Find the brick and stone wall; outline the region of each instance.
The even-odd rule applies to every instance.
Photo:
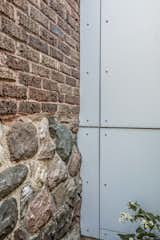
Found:
[[[79,21],[79,0],[0,0],[0,116],[6,115],[27,114],[47,112],[56,114],[61,120],[68,121],[77,121],[79,110]]]
[[[80,232],[81,181],[80,176],[81,156],[78,149],[77,142],[79,111],[79,16],[79,0],[0,0],[0,239],[13,240],[80,240]]]

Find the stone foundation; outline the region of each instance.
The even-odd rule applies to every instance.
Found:
[[[38,114],[26,117],[21,117],[11,123],[6,124],[0,123],[0,239],[15,240],[48,240],[52,239],[73,240],[80,240],[80,231],[79,224],[81,200],[81,186],[80,173],[81,157],[76,144],[76,135],[71,132],[68,127],[59,123],[51,116]]]

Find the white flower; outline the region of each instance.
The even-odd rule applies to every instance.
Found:
[[[119,221],[120,222],[124,223],[125,222],[132,221],[133,219],[133,218],[130,214],[123,212],[122,212],[120,216]]]

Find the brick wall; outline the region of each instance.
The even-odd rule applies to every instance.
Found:
[[[30,114],[44,112],[54,113],[63,121],[72,121],[74,122],[78,120],[79,106],[79,0],[0,0],[0,117],[6,117],[15,116],[23,114]]]

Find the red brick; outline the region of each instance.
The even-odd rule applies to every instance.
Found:
[[[45,55],[42,55],[41,61],[41,65],[42,64],[47,67],[54,69],[58,69],[58,66],[57,61],[52,58]]]
[[[16,76],[15,72],[5,67],[0,67],[0,81],[11,82],[15,82],[16,80]]]
[[[31,86],[37,88],[41,88],[41,78],[36,76],[31,75],[23,73],[19,73],[19,83],[24,85],[27,86]]]
[[[64,33],[56,24],[50,23],[50,31],[61,39],[64,39]]]
[[[50,78],[50,70],[42,66],[34,64],[32,64],[32,73],[36,75],[37,76],[48,78]]]
[[[48,47],[47,43],[41,40],[40,38],[30,35],[29,38],[29,45],[35,49],[47,54],[48,54]]]
[[[12,37],[16,38],[18,40],[25,42],[27,42],[28,36],[26,32],[20,27],[16,25],[13,21],[8,19],[4,17],[2,17],[1,28],[3,33],[4,32],[6,34],[10,35]]]
[[[37,23],[31,19],[31,18],[22,13],[18,11],[17,14],[18,19],[19,23],[19,25],[20,25],[26,30],[32,33],[34,33],[38,35],[39,33],[39,27],[38,23]]]
[[[42,1],[40,3],[41,10],[43,14],[44,14],[50,19],[54,22],[58,21],[57,20],[57,17],[54,11]]]
[[[27,97],[27,91],[25,87],[18,86],[12,85],[5,83],[1,84],[0,85],[0,97],[7,97],[19,99],[26,99]]]
[[[58,47],[62,52],[68,56],[70,55],[71,51],[70,52],[70,47],[63,42],[61,41],[59,41],[58,46]]]
[[[31,48],[24,44],[18,44],[17,48],[17,52],[18,56],[20,56],[24,58],[35,62],[39,62],[40,60],[40,56],[39,52],[35,51]]]
[[[29,65],[28,61],[26,61],[22,59],[14,57],[15,56],[8,55],[7,60],[7,66],[12,69],[14,70],[18,70],[26,72],[29,72]]]
[[[23,101],[19,103],[19,107],[18,112],[21,113],[27,113],[29,114],[38,113],[42,110],[41,109],[40,103],[35,102],[31,102]]]
[[[63,55],[60,51],[55,48],[50,47],[50,56],[60,61],[63,61]]]
[[[74,87],[76,86],[76,79],[75,79],[71,77],[67,77],[66,80],[66,84],[67,84]]]
[[[29,98],[33,100],[35,100],[41,102],[57,102],[57,93],[55,92],[43,90],[33,89],[35,88],[30,88],[29,91]]]
[[[0,34],[0,49],[6,50],[13,53],[15,52],[15,43],[13,39],[9,38],[3,34],[1,32]]]
[[[64,83],[65,79],[65,77],[62,73],[53,71],[51,73],[51,79],[57,82]]]
[[[41,11],[34,7],[31,7],[30,12],[30,17],[41,24],[45,27],[48,28],[49,21],[47,17],[43,14],[42,15]]]
[[[57,83],[53,81],[46,79],[44,79],[43,82],[43,88],[47,90],[53,91],[57,91],[58,89]]]
[[[68,65],[64,64],[60,64],[60,70],[61,72],[66,74],[69,75],[71,74],[71,69]],[[74,76],[73,75],[73,77],[74,77]]]
[[[14,8],[11,4],[6,1],[2,0],[0,0],[0,13],[2,13],[8,17],[12,19],[14,19]]]
[[[58,1],[60,0],[50,0],[50,7],[54,9],[59,16],[65,19],[66,19],[66,6],[63,4]]]
[[[16,6],[23,10],[24,12],[28,13],[28,2],[25,0],[8,0]]]
[[[42,103],[42,111],[44,112],[55,113],[57,110],[57,105],[56,104],[48,103]]]
[[[15,101],[7,100],[0,100],[0,115],[9,115],[16,114],[17,110],[17,105]]]
[[[80,74],[79,70],[72,69],[71,75],[76,78],[79,79],[80,79]]]
[[[57,46],[57,38],[51,33],[46,29],[44,27],[40,27],[40,36],[43,40],[47,41],[50,45],[55,46]]]
[[[79,105],[79,97],[75,96],[67,96],[66,94],[65,98],[65,102],[69,104],[78,105]]]

